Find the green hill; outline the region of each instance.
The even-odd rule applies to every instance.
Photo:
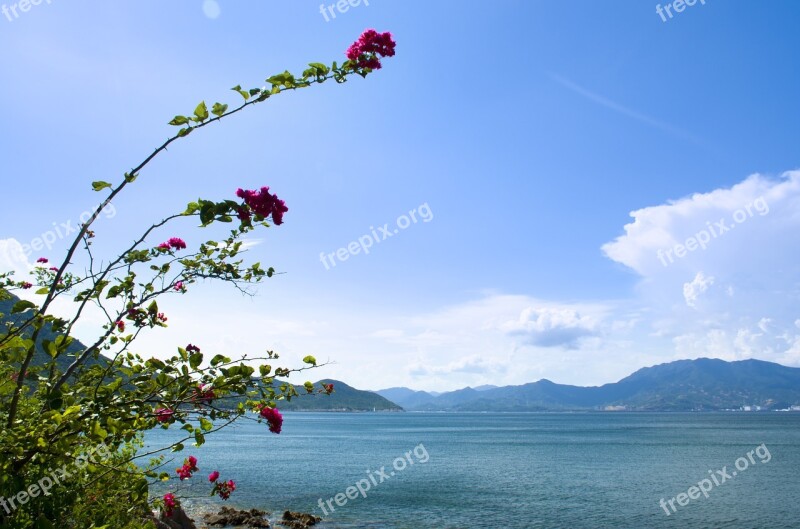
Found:
[[[30,317],[30,311],[18,314],[12,314],[12,308],[21,299],[12,294],[0,289],[0,337],[8,332],[7,323],[19,324]],[[52,330],[52,326],[48,324],[40,331],[37,341],[37,346],[35,354],[30,365],[34,367],[44,365],[50,361],[50,356],[43,350],[42,343],[46,341],[54,341],[59,334]],[[59,371],[64,372],[80,353],[87,347],[78,340],[74,340],[67,349],[67,354],[59,356],[56,362]],[[100,356],[98,360],[90,359],[85,363],[87,367],[96,364],[106,365],[106,357]],[[29,339],[32,335],[32,328],[27,328],[23,334]]]
[[[309,394],[294,398],[288,402],[281,402],[278,407],[283,411],[404,411],[401,407],[381,396],[369,391],[358,390],[340,381],[326,379],[318,381],[315,385],[334,383],[334,391],[331,395],[321,394]],[[298,392],[304,393],[302,386],[298,386]]]

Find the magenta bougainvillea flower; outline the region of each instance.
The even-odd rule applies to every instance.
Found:
[[[232,480],[225,482],[216,482],[212,493],[217,493],[221,499],[225,500],[229,499],[231,494],[236,488],[235,482]]]
[[[376,70],[382,67],[380,60],[383,57],[391,57],[395,55],[396,42],[394,41],[390,32],[379,33],[373,29],[367,29],[348,49],[346,53],[348,59],[355,62],[359,67]]]
[[[198,384],[195,393],[194,401],[207,404],[211,404],[214,398],[216,397],[212,387],[210,384]]]
[[[164,322],[168,321],[168,319],[165,315],[164,313],[158,313],[157,315],[157,319],[162,322]]]
[[[185,242],[181,239],[176,237],[174,237],[169,239],[169,240],[158,245],[158,248],[164,250],[176,249],[177,250],[185,249],[187,246]]]
[[[120,332],[124,332],[125,330],[125,323],[122,321],[120,320],[116,322],[116,326]]]
[[[260,409],[260,415],[268,421],[270,431],[276,434],[280,434],[281,432],[283,420],[282,414],[280,413],[278,409],[265,406]]]
[[[189,456],[184,462],[183,466],[176,469],[176,472],[181,480],[186,480],[192,478],[192,473],[198,471],[197,463],[197,459],[193,456]]]
[[[185,466],[183,466],[176,469],[176,472],[180,479],[181,480],[187,480],[192,477],[191,471]]]
[[[174,414],[174,411],[168,408],[158,408],[155,412],[156,418],[158,422],[163,423],[169,422],[172,418]]]
[[[283,200],[281,200],[275,195],[269,193],[269,187],[262,187],[259,191],[238,189],[236,195],[243,200],[245,204],[249,207],[249,210],[243,207],[239,208],[237,214],[243,222],[248,222],[251,217],[251,211],[257,215],[265,219],[271,215],[274,223],[277,225],[283,224],[283,216],[288,210]]]
[[[234,481],[230,480],[226,482],[218,482],[220,474],[218,471],[213,471],[209,476],[209,481],[215,484],[211,494],[218,494],[221,499],[228,500],[232,492],[236,490],[236,486]]]
[[[23,289],[27,289],[25,290],[32,288],[33,284],[29,282],[24,282],[20,284],[20,287]]]
[[[184,283],[181,281],[179,281],[175,283],[174,288],[175,291],[180,291],[180,292],[184,291]]]
[[[186,244],[182,239],[178,238],[170,238],[168,242],[170,246],[171,247],[177,249],[184,249],[188,246]]]
[[[164,511],[167,517],[172,516],[174,509],[177,506],[174,494],[168,493],[163,496],[164,506],[165,507]]]
[[[200,352],[200,348],[192,344],[188,344],[185,349],[186,349],[187,352]]]
[[[43,257],[39,257],[36,262],[44,264],[49,262],[47,258]]]

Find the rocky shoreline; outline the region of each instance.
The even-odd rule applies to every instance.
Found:
[[[228,507],[223,507],[216,513],[194,514],[204,521],[198,524],[180,507],[176,507],[170,516],[161,513],[158,517],[154,514],[152,520],[155,524],[157,529],[193,529],[238,528],[269,529],[273,528],[300,529],[308,529],[321,522],[321,517],[310,514],[285,510],[281,518],[270,522],[271,513],[257,509],[245,510],[239,510]]]

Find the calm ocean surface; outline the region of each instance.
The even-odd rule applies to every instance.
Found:
[[[188,446],[168,468],[175,468],[188,454],[198,457],[201,471],[179,495],[202,496],[211,490],[205,476],[215,469],[238,483],[229,505],[277,511],[288,509],[323,515],[318,499],[328,500],[370,475],[379,483],[381,466],[388,478],[361,495],[339,507],[334,500],[321,528],[424,529],[486,528],[501,529],[564,528],[800,528],[800,413],[651,414],[647,413],[502,414],[396,414],[286,413],[282,435],[269,434],[266,426],[247,421],[214,435],[199,449]],[[705,478],[724,467],[731,477],[683,507],[674,502],[677,512],[667,517],[658,500],[670,500]],[[155,431],[147,435],[148,446],[158,445],[175,436],[175,432]],[[747,453],[764,443],[771,459],[751,453],[754,463],[747,460]],[[190,506],[215,507],[209,500],[184,500]],[[406,468],[398,471],[392,466],[397,458],[405,458]]]

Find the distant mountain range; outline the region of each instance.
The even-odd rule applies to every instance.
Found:
[[[305,394],[302,385],[296,386],[301,397],[296,397],[289,401],[281,401],[278,407],[283,411],[403,411],[400,406],[382,396],[370,391],[358,390],[340,381],[325,379],[314,384],[318,387],[322,384],[334,383],[334,391],[331,395],[319,394]]]
[[[468,388],[436,395],[406,388],[392,388],[375,392],[410,411],[557,411],[580,410],[703,411],[739,409],[745,406],[759,407],[765,410],[785,409],[800,404],[800,368],[792,368],[769,362],[754,360],[730,362],[706,358],[694,360],[682,360],[641,369],[618,382],[596,387],[583,387],[557,384],[545,379],[532,383],[517,386]]]

